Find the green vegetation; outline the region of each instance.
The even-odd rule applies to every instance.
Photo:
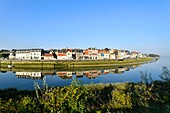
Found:
[[[139,59],[135,59],[119,60],[121,61],[115,60],[82,60],[78,61],[74,60],[66,61],[62,60],[64,61],[37,61],[39,60],[35,61],[8,61],[10,60],[4,61],[0,61],[0,67],[7,67],[8,65],[12,65],[14,69],[15,68],[19,68],[28,69],[34,68],[41,69],[52,69],[56,68],[54,69],[61,68],[83,68],[94,67],[98,66],[96,67],[111,66],[116,66],[139,64],[149,61],[153,60],[151,59],[153,58],[141,58]]]
[[[9,54],[10,53],[0,53],[0,58],[8,58]]]
[[[9,50],[3,49],[1,50],[0,51],[0,58],[8,58],[9,54]]]
[[[2,49],[1,48],[0,53],[6,52],[10,52],[11,51],[6,49]]]
[[[149,54],[149,57],[160,57],[160,55],[156,54]]]
[[[142,82],[138,83],[128,83],[106,84],[98,84],[96,85],[92,84],[83,86],[81,82],[74,79],[70,86],[51,88],[48,87],[44,79],[43,88],[44,89],[40,89],[39,85],[35,82],[35,92],[33,91],[18,91],[18,92],[14,89],[4,90],[0,90],[0,112],[4,113],[9,112],[15,113],[32,112],[40,113],[43,112],[47,113],[52,112],[50,113],[56,112],[61,113],[66,112],[77,113],[81,112],[81,113],[85,112],[85,113],[89,112],[100,113],[105,112],[109,113],[114,111],[115,112],[140,112],[153,113],[157,112],[162,113],[166,113],[170,112],[170,81],[169,83],[170,78],[170,74],[169,70],[165,67],[163,67],[163,72],[160,76],[165,79],[162,81],[152,81],[151,76],[146,73],[141,73]]]

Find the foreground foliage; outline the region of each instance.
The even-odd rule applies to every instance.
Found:
[[[4,96],[3,93],[7,93],[4,91],[0,91],[0,112],[8,113],[26,113],[24,112],[32,113],[36,112],[37,113],[45,112],[49,113],[49,112],[53,113],[57,112],[59,113],[68,112],[73,113],[94,112],[98,113],[105,112],[138,112],[142,113],[144,112],[149,113],[153,113],[157,112],[166,113],[170,112],[170,81],[169,83],[170,77],[169,70],[165,67],[163,67],[164,72],[160,76],[165,79],[162,81],[152,81],[151,77],[146,74],[142,74],[142,83],[132,83],[110,84],[100,84],[96,85],[92,84],[88,85],[81,85],[80,81],[74,80],[70,86],[53,88],[48,88],[45,82],[42,90],[36,82],[35,85],[36,92],[32,92],[23,94],[23,92],[16,93],[12,93],[9,95]],[[10,90],[14,92],[16,90]]]

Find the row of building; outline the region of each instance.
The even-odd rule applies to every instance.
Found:
[[[70,49],[66,48],[68,49],[52,49],[48,50],[40,49],[21,49],[13,50],[10,52],[9,59],[24,60],[72,60],[77,59],[75,60],[84,59],[119,59],[137,58],[142,58],[147,56],[145,55],[140,52],[136,52],[134,51],[130,52],[129,50],[125,50],[109,49],[108,48],[102,49],[91,48],[85,49]]]

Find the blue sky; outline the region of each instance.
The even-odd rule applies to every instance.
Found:
[[[135,50],[145,53],[157,53],[161,55],[166,56],[170,55],[170,1],[168,0],[0,0],[0,49],[27,48],[42,48],[46,49],[55,48],[85,48],[92,47],[103,48],[107,47],[111,48]]]

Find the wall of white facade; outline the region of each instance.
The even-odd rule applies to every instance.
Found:
[[[76,53],[76,59],[83,59],[83,53]]]
[[[115,54],[111,54],[110,57],[110,59],[116,59],[116,58]]]
[[[29,60],[40,60],[41,58],[41,53],[42,55],[41,50],[35,51],[37,50],[31,51],[33,50],[22,50],[24,51],[20,50],[22,51],[17,51],[16,54],[16,59]]]
[[[67,59],[73,59],[72,56],[72,52],[67,52]]]
[[[16,59],[24,59],[29,60],[30,58],[30,53],[16,53]]]
[[[110,55],[108,54],[104,54],[104,59],[109,59],[110,57]]]
[[[60,60],[67,60],[69,58],[66,56],[58,56],[57,59]]]
[[[44,60],[54,60],[56,59],[52,56],[43,56]]]
[[[41,52],[30,52],[30,59],[35,59],[40,60],[41,58]]]

